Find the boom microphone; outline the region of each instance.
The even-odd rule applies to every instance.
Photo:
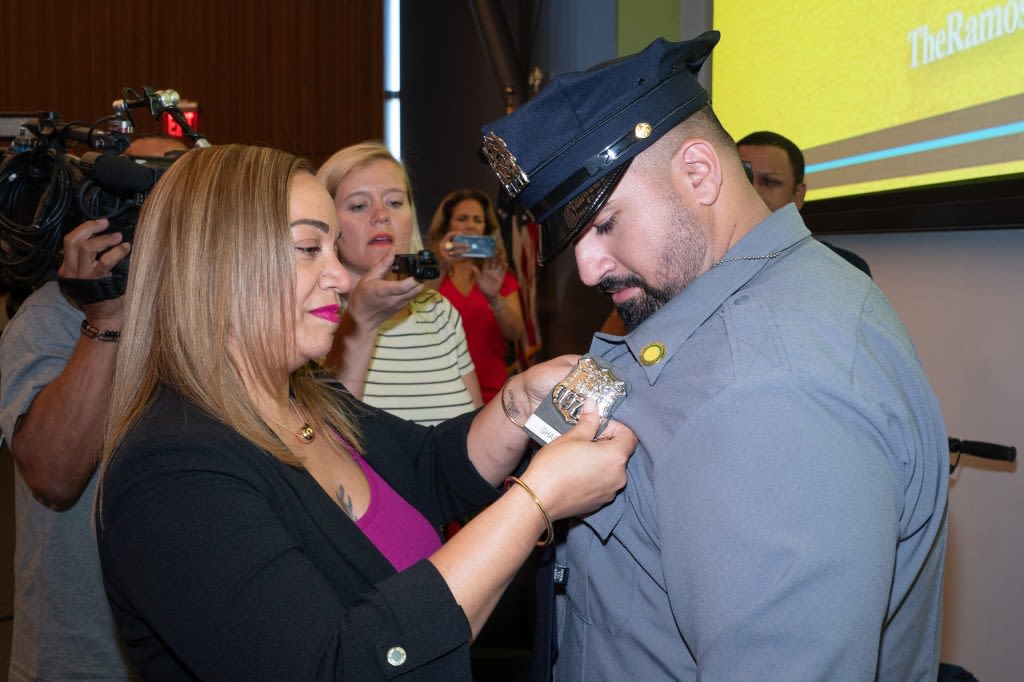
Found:
[[[98,183],[108,190],[139,193],[146,192],[153,187],[159,175],[158,170],[150,166],[140,164],[125,156],[91,152],[83,155],[81,159],[81,164],[86,167],[91,168]]]

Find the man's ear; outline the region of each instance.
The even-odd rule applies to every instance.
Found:
[[[796,186],[793,199],[797,209],[801,210],[803,205],[807,188],[806,183],[802,182]]]
[[[673,183],[682,191],[692,197],[700,205],[711,206],[718,200],[722,184],[723,172],[719,156],[711,142],[698,138],[689,138],[682,143],[672,158],[672,171]]]

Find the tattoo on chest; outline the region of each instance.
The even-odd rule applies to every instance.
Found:
[[[351,496],[346,494],[344,486],[339,484],[336,492],[337,501],[343,510],[351,519],[355,520],[353,506],[353,502]]]

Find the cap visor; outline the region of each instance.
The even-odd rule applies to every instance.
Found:
[[[570,244],[582,234],[583,230],[604,205],[631,164],[631,160],[627,160],[554,211],[550,216],[541,221],[541,247],[538,257],[538,264],[542,266],[551,262]]]

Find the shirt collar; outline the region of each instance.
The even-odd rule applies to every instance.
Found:
[[[636,329],[623,337],[599,333],[595,334],[590,352],[603,357],[619,355],[624,345],[642,370],[649,384],[655,384],[662,369],[692,334],[717,311],[726,300],[764,269],[769,267],[783,257],[786,250],[811,236],[794,205],[788,204],[770,215],[727,251],[720,264],[700,276]],[[659,361],[647,364],[640,361],[643,351],[653,344],[660,344],[664,349]],[[757,258],[778,252],[779,256],[772,258]]]

